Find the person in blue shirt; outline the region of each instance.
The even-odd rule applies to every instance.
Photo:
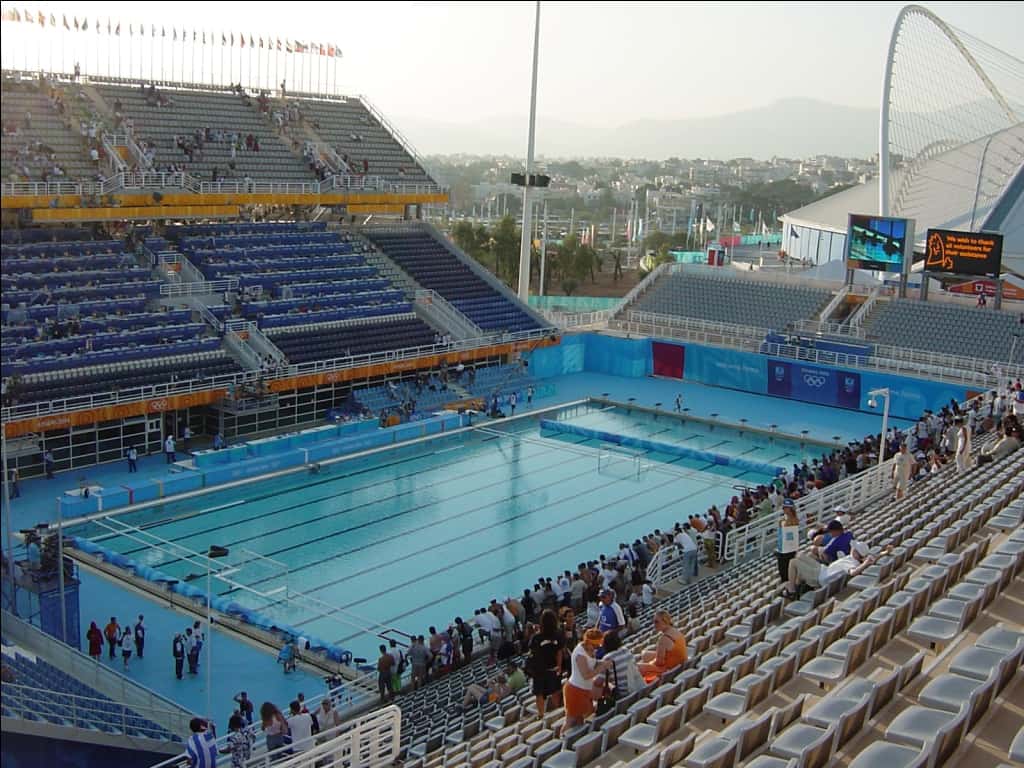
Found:
[[[838,557],[849,555],[853,537],[852,533],[845,530],[842,523],[838,520],[833,520],[827,525],[828,540],[823,546],[813,548],[812,552],[818,559],[827,564],[833,563]]]
[[[186,750],[190,768],[216,768],[218,756],[216,741],[215,725],[201,718],[193,718],[190,722],[191,735],[188,740]]]
[[[601,605],[599,611],[598,629],[603,632],[607,632],[615,630],[619,630],[625,626],[625,620],[621,607],[616,603],[614,590],[606,588],[601,591],[600,597]]]

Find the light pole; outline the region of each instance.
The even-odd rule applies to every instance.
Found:
[[[532,237],[532,212],[529,201],[530,177],[533,172],[535,135],[539,40],[540,0],[536,1],[533,58],[528,147],[523,195],[523,217],[520,250],[518,293],[519,299],[524,302],[528,301],[529,292]]]
[[[212,707],[212,612],[212,559],[226,557],[229,553],[228,548],[216,545],[211,545],[206,555],[207,575],[207,631],[208,635],[206,639],[207,651],[207,701],[206,711],[208,721],[213,722]]]
[[[884,398],[883,412],[882,417],[882,437],[880,441],[879,455],[878,464],[881,465],[885,461],[886,445],[886,438],[891,394],[889,388],[879,388],[868,391],[869,398],[868,403],[869,407],[873,408],[877,407],[877,398]]]

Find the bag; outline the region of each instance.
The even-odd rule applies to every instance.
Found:
[[[616,668],[614,664],[610,667],[614,683],[611,686],[606,676],[602,697],[595,703],[596,715],[600,716],[615,709],[618,696],[618,681]]]

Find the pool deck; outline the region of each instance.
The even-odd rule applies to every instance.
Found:
[[[82,649],[88,649],[84,636],[92,620],[102,629],[113,613],[123,626],[129,621],[133,626],[139,614],[143,614],[148,636],[142,661],[133,654],[126,670],[120,657],[110,660],[105,648],[100,660],[146,687],[201,715],[205,715],[207,683],[204,647],[198,675],[189,675],[187,662],[182,680],[176,679],[171,649],[173,637],[195,621],[194,616],[176,610],[130,588],[121,586],[94,572],[81,568],[80,602]],[[212,701],[213,716],[222,732],[234,708],[233,696],[244,689],[258,708],[263,701],[271,701],[281,708],[302,692],[308,698],[327,690],[323,678],[300,667],[286,675],[274,657],[263,650],[215,628],[212,639],[213,652]]]

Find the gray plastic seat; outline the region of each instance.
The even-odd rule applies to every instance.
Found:
[[[824,765],[834,752],[838,730],[835,723],[824,729],[799,722],[793,725],[775,737],[769,748],[769,752],[774,755],[787,758],[796,758],[805,766],[809,764],[808,756],[812,753],[825,756],[817,765]]]
[[[889,725],[885,732],[885,740],[923,749],[935,742],[939,763],[943,762],[955,751],[967,728],[970,705],[967,704],[957,713],[914,705],[901,712]]]
[[[1009,758],[1014,761],[1020,763],[1024,763],[1024,726],[1022,726],[1013,740],[1009,752]]]
[[[929,761],[931,750],[920,750],[883,741],[876,741],[860,752],[849,764],[848,768],[911,768],[925,768]]]
[[[985,685],[985,681],[948,673],[939,676],[930,681],[918,694],[918,702],[925,706],[941,709],[950,712],[958,712],[963,703],[967,701],[981,688]]]
[[[989,648],[1010,653],[1024,645],[1024,632],[1018,632],[1010,630],[1000,623],[981,634],[975,642],[976,647]]]
[[[650,749],[680,727],[684,707],[680,705],[661,707],[661,715],[654,724],[644,723],[639,723],[633,726],[619,737],[619,743],[633,748],[639,751]]]
[[[696,744],[694,748],[687,757],[683,765],[689,768],[727,768],[733,765],[738,748],[738,742],[733,739],[727,739],[716,736],[705,739]]]

